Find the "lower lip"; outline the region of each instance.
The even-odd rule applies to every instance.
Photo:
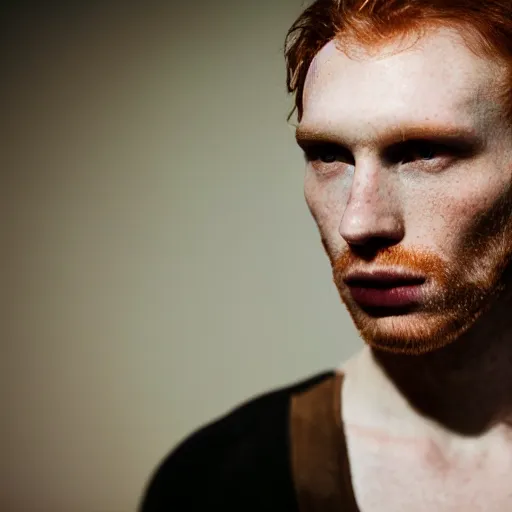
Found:
[[[382,307],[397,308],[414,306],[419,303],[420,298],[421,284],[408,285],[385,288],[355,287],[350,287],[351,294],[354,300],[362,307]]]

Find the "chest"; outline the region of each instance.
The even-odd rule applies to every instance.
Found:
[[[361,512],[433,512],[503,512],[512,511],[512,446],[497,443],[485,449],[443,452],[433,442],[397,439],[373,432],[347,427],[347,445],[354,492]]]

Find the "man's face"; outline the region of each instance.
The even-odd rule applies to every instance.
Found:
[[[508,287],[508,272],[512,249],[512,136],[500,97],[504,66],[478,57],[468,49],[457,31],[439,28],[405,51],[390,54],[390,46],[369,55],[360,47],[353,45],[349,57],[330,42],[315,57],[307,76],[303,98],[303,115],[296,135],[306,154],[305,198],[319,228],[324,246],[332,263],[334,279],[342,299],[363,339],[372,346],[389,351],[413,354],[425,353],[447,345],[465,333]],[[356,272],[371,272],[377,270],[399,271],[423,277],[423,284],[375,294],[371,289],[380,283],[351,283],[347,279]],[[390,298],[401,298],[403,304],[390,309]]]

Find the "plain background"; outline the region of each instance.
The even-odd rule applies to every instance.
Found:
[[[286,118],[293,101],[285,92],[284,35],[304,6],[301,0],[176,1],[142,1],[136,2],[42,2],[36,7],[19,3],[2,11],[2,119],[1,123],[2,313],[0,510],[7,512],[134,512],[148,479],[162,458],[188,433],[252,396],[335,367],[359,349],[360,341],[332,283],[330,266],[303,197],[304,162]]]

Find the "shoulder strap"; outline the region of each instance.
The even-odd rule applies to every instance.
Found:
[[[300,512],[358,512],[352,485],[345,439],[341,415],[341,388],[344,374],[338,373],[305,391],[292,396],[290,424],[291,454],[292,473]]]

